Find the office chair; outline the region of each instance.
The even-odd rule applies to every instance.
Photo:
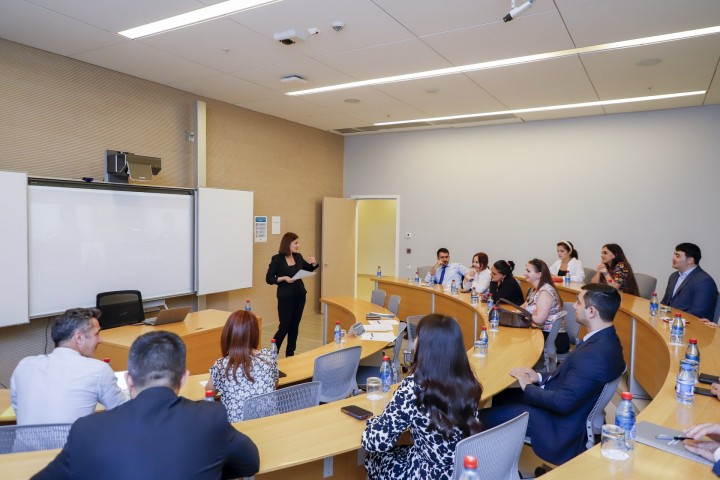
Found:
[[[21,426],[13,425],[0,427],[0,454],[27,452],[63,448],[66,442],[72,424],[49,424],[45,425],[31,425]]]
[[[96,303],[97,308],[103,313],[99,321],[101,329],[106,329],[143,322],[145,318],[142,297],[140,291],[134,290],[123,290],[119,291],[104,292],[97,294]]]
[[[311,407],[318,405],[318,397],[320,386],[320,382],[308,382],[279,389],[271,392],[246,399],[243,405],[243,420],[248,420],[285,413]]]

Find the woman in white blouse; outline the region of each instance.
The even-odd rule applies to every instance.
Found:
[[[488,267],[489,260],[487,254],[480,252],[473,255],[472,267],[464,277],[463,282],[462,289],[467,292],[473,290],[479,295],[487,293],[489,289],[491,280],[490,270]]]
[[[585,279],[585,273],[577,251],[574,248],[572,243],[566,240],[562,240],[557,243],[557,254],[559,259],[550,266],[550,271],[553,276],[562,277],[569,275],[572,282],[582,283]]]

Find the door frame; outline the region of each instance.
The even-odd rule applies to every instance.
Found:
[[[396,224],[395,247],[395,276],[399,278],[400,276],[399,253],[400,225],[400,194],[391,194],[389,195],[351,195],[350,198],[356,200],[375,200],[392,199],[396,201]],[[358,235],[358,231],[356,229],[356,239]],[[357,251],[356,253],[356,264],[357,262]],[[356,251],[357,249],[357,243],[356,245]]]

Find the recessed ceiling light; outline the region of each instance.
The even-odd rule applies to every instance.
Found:
[[[133,39],[173,30],[236,13],[263,5],[278,2],[282,0],[227,0],[227,1],[208,6],[161,20],[118,32],[121,35]]]
[[[352,104],[360,103],[360,100],[355,98],[349,98],[344,100],[345,103]]]
[[[636,62],[636,66],[644,67],[649,66],[653,66],[658,64],[662,62],[662,59],[658,58],[647,58]]]
[[[347,83],[291,92],[286,95],[296,96],[313,94],[339,90],[407,81],[461,73],[499,68],[509,66],[577,55],[594,53],[668,42],[720,33],[720,25],[706,28],[616,42],[538,54],[484,62],[473,64],[414,73]]]
[[[375,123],[374,126],[379,126],[405,124],[423,122],[433,122],[457,119],[471,118],[492,116],[506,114],[515,114],[570,109],[588,107],[652,101],[674,98],[698,95],[704,95],[707,91],[690,91],[670,94],[628,98],[569,104],[529,108],[480,113],[440,117],[426,118],[400,121]]]

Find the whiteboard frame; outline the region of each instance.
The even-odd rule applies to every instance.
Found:
[[[0,236],[0,282],[0,327],[29,323],[29,260],[28,225],[28,178],[26,173],[0,171],[0,225],[4,225],[3,232]]]

